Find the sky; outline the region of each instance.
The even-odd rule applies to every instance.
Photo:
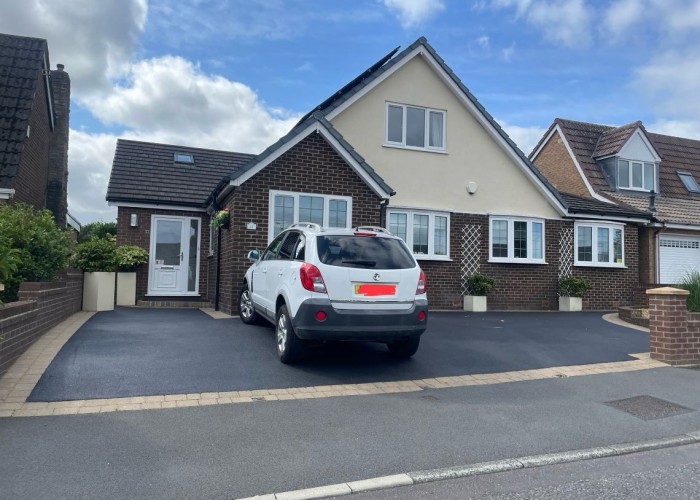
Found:
[[[700,139],[700,0],[188,0],[0,0],[0,32],[48,39],[51,64],[63,63],[72,81],[69,157],[69,212],[82,223],[115,220],[116,208],[106,206],[105,195],[117,137],[257,154],[285,134],[300,117],[398,45],[404,47],[423,35],[527,155],[556,117],[613,125],[642,120],[648,131]]]

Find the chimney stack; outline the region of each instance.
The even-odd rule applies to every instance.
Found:
[[[49,158],[49,171],[47,201],[47,208],[52,211],[57,225],[62,228],[66,228],[67,200],[69,120],[70,106],[70,77],[64,70],[64,64],[57,64],[57,69],[50,72],[50,86],[53,99],[54,123],[54,129],[51,136]]]

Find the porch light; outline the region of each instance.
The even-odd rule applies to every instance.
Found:
[[[130,215],[130,227],[138,227],[139,223],[138,216],[138,214],[133,213],[131,214]]]

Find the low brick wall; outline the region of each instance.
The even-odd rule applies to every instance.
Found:
[[[28,282],[21,284],[19,292],[19,301],[11,303],[0,305],[0,374],[4,373],[9,367],[31,344],[52,327],[82,308],[82,297],[83,275],[82,271],[70,269],[58,275],[54,281],[48,282]]]
[[[700,365],[700,313],[689,313],[687,309],[687,299],[688,291],[666,287],[648,290],[649,302],[650,353],[652,359],[656,359],[672,365]]]
[[[618,314],[620,319],[629,323],[648,328],[649,326],[649,309],[646,307],[618,307]]]

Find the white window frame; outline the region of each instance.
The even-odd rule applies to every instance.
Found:
[[[269,190],[268,220],[268,244],[274,239],[274,204],[275,196],[279,195],[286,196],[290,196],[294,198],[294,208],[293,223],[308,222],[299,220],[299,196],[306,196],[324,198],[323,219],[323,227],[327,226],[329,219],[330,205],[329,200],[336,200],[345,201],[347,204],[346,223],[345,227],[350,228],[352,224],[352,197],[336,195],[329,195],[316,193],[296,192],[273,190]]]
[[[498,263],[540,264],[546,264],[546,225],[544,219],[535,218],[504,216],[494,216],[489,217],[489,247],[488,252],[489,258],[489,262]],[[493,257],[493,221],[507,221],[508,225],[508,257]],[[516,258],[514,255],[514,222],[527,222],[527,238],[528,258]],[[532,228],[534,223],[538,223],[542,224],[542,257],[537,259],[531,257],[533,246]]]
[[[577,221],[574,225],[574,265],[582,267],[597,267],[620,268],[625,268],[625,225],[614,223],[601,223],[585,221]],[[592,261],[579,261],[578,254],[579,227],[592,227]],[[609,250],[610,262],[598,262],[598,231],[601,227],[609,230]],[[622,248],[622,263],[613,262],[614,257],[614,243],[613,230],[622,230],[621,238]]]
[[[208,256],[213,256],[214,254],[214,248],[213,237],[214,229],[211,224],[213,218],[213,214],[209,214],[209,233],[208,252]]]
[[[388,209],[386,216],[386,228],[388,229],[390,225],[390,214],[406,214],[407,218],[406,237],[406,244],[413,255],[418,260],[436,260],[451,261],[450,256],[450,214],[446,212],[438,212],[421,210],[399,209]],[[413,215],[429,216],[428,227],[428,254],[413,253]],[[445,217],[447,220],[447,242],[446,240],[447,251],[447,255],[437,255],[434,253],[435,239],[435,217]]]
[[[439,109],[397,103],[387,101],[385,104],[385,128],[384,145],[386,146],[421,151],[442,152],[446,152],[446,140],[447,134],[446,125],[446,117],[447,111]],[[407,112],[407,108],[413,108],[425,110],[425,147],[412,146],[406,144]],[[402,142],[389,141],[389,106],[399,107],[403,109],[402,130]],[[441,147],[433,147],[429,146],[430,130],[430,112],[441,113],[442,119],[443,143]]]
[[[617,174],[617,181],[618,189],[645,192],[649,192],[653,191],[658,192],[656,188],[658,164],[655,162],[634,160],[618,157],[616,162]],[[632,167],[633,163],[641,164],[642,168],[642,187],[632,187],[633,169]],[[629,163],[628,182],[628,187],[624,187],[620,186],[620,161],[625,161]],[[651,190],[644,188],[645,182],[645,164],[653,165],[653,184]]]

